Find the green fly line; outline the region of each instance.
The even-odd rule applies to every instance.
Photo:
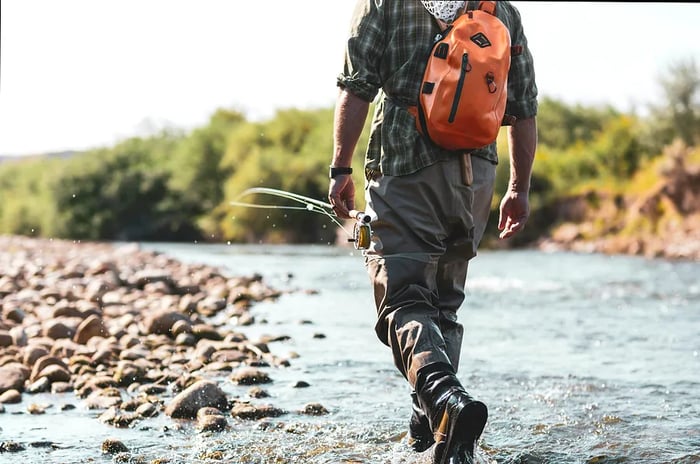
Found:
[[[233,206],[241,206],[254,208],[269,209],[302,210],[318,213],[326,216],[346,233],[350,238],[353,235],[338,221],[337,217],[329,212],[332,208],[332,204],[298,194],[277,189],[261,187],[256,187],[245,190],[236,197],[237,199],[229,203]],[[277,205],[242,202],[236,200],[253,194],[266,194],[294,201],[302,204],[305,206]]]

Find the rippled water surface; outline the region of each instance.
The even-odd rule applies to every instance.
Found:
[[[476,456],[479,463],[700,463],[700,264],[624,257],[521,251],[513,252],[483,252],[473,261],[467,286],[468,300],[459,314],[466,331],[459,377],[472,393],[488,404],[490,416]],[[260,273],[271,286],[291,291],[276,301],[257,304],[253,311],[258,324],[237,329],[254,339],[262,335],[289,335],[291,339],[269,344],[272,351],[279,354],[298,353],[288,368],[268,370],[274,382],[265,388],[272,396],[261,401],[288,411],[284,416],[257,422],[230,422],[231,430],[213,434],[197,433],[188,422],[179,423],[162,416],[119,430],[96,420],[97,412],[84,410],[74,395],[26,395],[23,404],[7,406],[0,418],[0,442],[15,441],[25,445],[25,451],[0,454],[0,463],[110,463],[114,458],[100,454],[100,444],[108,437],[120,439],[133,451],[125,462],[198,463],[423,463],[422,456],[407,451],[404,437],[409,411],[408,386],[393,368],[389,351],[373,336],[374,310],[367,276],[358,252],[333,247],[148,244],[144,248],[156,249],[183,260],[224,266],[234,275]],[[315,417],[297,413],[309,402],[321,403],[331,414]],[[53,404],[43,416],[26,414],[27,402]],[[221,385],[230,396],[243,396],[247,389],[222,381]],[[292,388],[297,380],[309,382],[308,388]],[[75,410],[59,411],[61,404],[76,404]]]

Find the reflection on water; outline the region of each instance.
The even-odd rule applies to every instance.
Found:
[[[700,280],[700,263],[676,263],[636,258],[524,252],[483,252],[474,262],[468,284],[468,300],[459,316],[466,329],[460,377],[471,392],[489,405],[490,417],[476,458],[478,463],[700,463]],[[73,395],[35,395],[20,405],[6,405],[6,414],[0,414],[0,441],[21,441],[27,449],[19,453],[0,453],[0,462],[111,462],[112,457],[100,455],[99,445],[107,436],[121,439],[132,451],[131,462],[150,462],[161,458],[173,463],[210,462],[261,463],[422,463],[421,457],[408,451],[403,440],[409,412],[408,386],[393,368],[388,350],[376,340],[373,330],[374,314],[367,278],[358,252],[330,247],[286,247],[149,244],[180,259],[224,266],[233,274],[261,273],[271,285],[284,289],[307,290],[286,294],[277,302],[262,303],[253,308],[258,324],[238,329],[253,338],[263,335],[288,335],[292,338],[269,345],[277,354],[298,353],[290,368],[270,370],[274,382],[266,390],[273,396],[263,400],[289,412],[282,417],[254,422],[230,422],[232,430],[213,434],[199,433],[187,422],[178,423],[163,416],[121,430],[97,422],[98,413],[81,409],[59,412],[61,403],[81,404]],[[320,402],[331,414],[315,417],[297,413],[310,402]],[[43,417],[24,414],[28,402],[54,404]],[[245,396],[245,390],[226,382],[222,387],[231,396]],[[309,383],[309,388],[293,388],[300,379]]]

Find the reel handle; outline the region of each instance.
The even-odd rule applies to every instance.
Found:
[[[371,216],[361,211],[357,210],[350,210],[349,213],[350,216],[355,219],[360,223],[365,224],[369,224],[371,221]]]

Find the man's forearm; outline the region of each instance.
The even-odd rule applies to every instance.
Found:
[[[352,164],[352,159],[355,148],[363,130],[370,103],[358,97],[346,90],[341,89],[336,104],[334,118],[334,145],[332,165],[338,167],[348,167]]]
[[[530,186],[530,180],[537,143],[537,132],[536,117],[516,121],[516,123],[508,128],[510,161],[510,175],[509,190],[520,193],[528,193]]]

